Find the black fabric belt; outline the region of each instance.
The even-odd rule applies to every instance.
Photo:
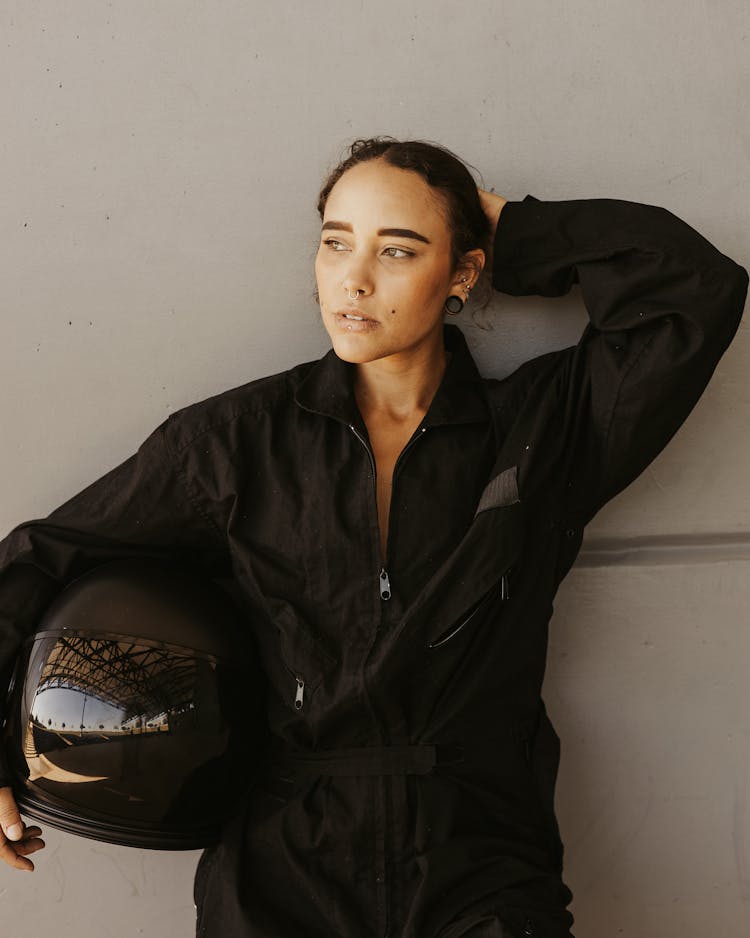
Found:
[[[373,746],[322,750],[296,751],[286,746],[270,745],[268,752],[268,766],[272,769],[289,769],[302,774],[337,776],[359,776],[415,774],[420,775],[430,774],[435,768],[444,765],[453,765],[463,762],[464,747],[453,745],[408,745]]]

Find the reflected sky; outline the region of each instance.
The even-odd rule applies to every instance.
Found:
[[[178,719],[194,710],[196,696],[208,695],[202,704],[207,715],[209,700],[216,704],[212,662],[176,654],[162,646],[124,640],[104,639],[65,633],[36,642],[30,658],[28,673],[26,712],[37,726],[55,732],[136,732],[146,730],[167,729],[172,717]]]
[[[36,722],[53,729],[80,729],[81,724],[90,729],[121,729],[123,725],[132,725],[138,717],[129,717],[124,708],[118,708],[91,695],[69,689],[57,688],[49,688],[42,691],[36,695],[32,709],[32,716]],[[140,715],[152,722],[163,722],[165,715]]]

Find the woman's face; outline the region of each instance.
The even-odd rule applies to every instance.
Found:
[[[400,363],[442,350],[443,303],[452,290],[458,294],[459,275],[452,272],[451,235],[440,199],[418,173],[393,167],[381,160],[373,160],[350,168],[335,184],[327,200],[315,266],[321,314],[337,355],[348,362],[365,363],[397,355]]]

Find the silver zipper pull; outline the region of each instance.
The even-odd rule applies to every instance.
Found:
[[[381,568],[380,575],[380,594],[382,600],[389,600],[391,597],[391,588],[388,574],[385,568]]]
[[[297,710],[302,709],[303,705],[304,689],[305,685],[304,680],[300,677],[296,675],[297,689],[294,705]]]
[[[507,574],[503,574],[501,580],[501,600],[505,600],[509,599],[508,577]]]

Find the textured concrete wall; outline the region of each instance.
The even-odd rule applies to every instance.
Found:
[[[746,267],[750,258],[750,131],[746,103],[750,85],[750,11],[740,0],[530,2],[525,0],[263,3],[252,0],[7,1],[0,5],[0,278],[3,288],[0,352],[0,530],[47,511],[121,459],[171,410],[225,388],[321,355],[329,346],[311,297],[317,226],[314,204],[320,177],[354,136],[380,133],[436,139],[463,155],[508,199],[624,198],[668,207]],[[590,527],[580,561],[563,585],[553,623],[546,698],[563,740],[559,808],[579,937],[694,938],[708,934],[745,935],[750,925],[749,619],[750,499],[747,495],[750,338],[744,324],[701,402],[669,447],[635,484],[603,510]],[[18,937],[185,936],[193,932],[192,877],[197,855],[136,851],[82,840],[49,831],[33,877],[0,869],[0,931]],[[462,323],[484,373],[501,376],[535,353],[575,342],[586,319],[575,291],[562,300],[501,297],[489,315],[495,331],[481,332],[465,314]]]

